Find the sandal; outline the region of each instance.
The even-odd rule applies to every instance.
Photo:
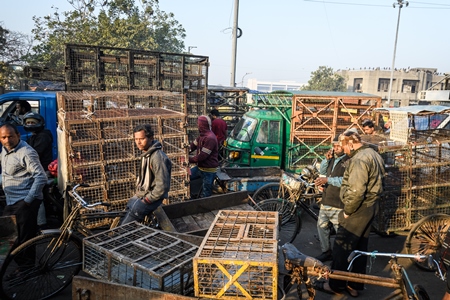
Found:
[[[359,295],[358,291],[349,286],[346,286],[346,290],[351,297],[358,297]]]
[[[313,284],[313,288],[319,291],[334,295],[341,295],[341,294],[332,290],[328,283],[328,281],[320,280],[316,280]]]

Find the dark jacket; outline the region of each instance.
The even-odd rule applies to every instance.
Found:
[[[190,147],[190,151],[196,150],[196,155],[188,158],[190,163],[196,163],[199,169],[211,169],[219,167],[218,156],[218,142],[216,137],[209,127],[209,124],[203,116],[200,116],[198,122],[198,127],[200,135],[195,141],[191,143]]]
[[[167,198],[170,188],[172,164],[170,160],[162,150],[161,142],[157,141],[153,141],[153,143],[145,153],[141,155],[141,163],[136,185],[136,196],[143,198],[147,198],[149,202],[153,202]]]
[[[350,155],[349,163],[344,173],[340,194],[342,201],[344,204],[344,211],[346,215],[350,215],[357,211],[361,205],[365,205],[369,207],[377,203],[380,198],[383,191],[383,180],[385,173],[384,162],[380,155],[374,150],[367,146],[363,146]]]
[[[344,205],[340,197],[340,192],[341,186],[336,186],[332,184],[327,183],[324,187],[321,204],[343,209]],[[336,158],[334,157],[328,160],[328,164],[327,168],[326,177],[330,178],[331,177],[343,177],[346,167],[345,169],[346,164],[344,163],[350,158],[344,154],[342,158],[337,162],[333,170],[333,168]]]
[[[48,165],[53,161],[52,148],[53,142],[53,138],[52,133],[47,129],[45,129],[40,131],[35,134],[33,134],[28,138],[26,142],[38,153],[40,162],[46,172],[48,169]]]

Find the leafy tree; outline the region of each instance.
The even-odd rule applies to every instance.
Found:
[[[324,66],[320,66],[316,71],[311,72],[311,77],[307,85],[303,86],[301,90],[331,91],[346,91],[345,78],[338,74],[334,73],[333,68]]]
[[[159,9],[158,0],[67,0],[74,9],[60,13],[56,7],[53,14],[43,17],[34,17],[35,27],[32,32],[37,43],[33,49],[35,53],[29,57],[30,64],[45,66],[52,69],[63,70],[64,64],[64,43],[71,43],[107,46],[112,47],[142,49],[165,52],[182,52],[184,48],[185,29],[174,18],[173,13],[166,13]],[[139,2],[139,7],[134,3]]]

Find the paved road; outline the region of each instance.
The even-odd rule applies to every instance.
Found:
[[[445,284],[436,277],[433,272],[427,272],[418,268],[407,259],[400,259],[399,261],[406,269],[413,283],[418,283],[425,287],[431,299],[435,300],[441,299],[445,289]],[[315,256],[320,253],[320,247],[319,242],[315,236],[317,232],[313,219],[308,216],[304,216],[303,221],[303,228],[300,234],[294,242],[300,251],[308,255]],[[406,236],[401,235],[394,237],[381,237],[373,233],[370,237],[369,248],[370,251],[377,250],[380,252],[401,252],[406,253],[403,246]],[[359,299],[378,300],[389,294],[391,290],[371,285],[366,285],[366,289],[360,293]],[[390,272],[387,258],[377,258],[373,264],[369,274],[381,276],[389,276]],[[354,299],[347,294],[339,296],[331,295],[318,291],[316,297],[317,300],[333,300]],[[71,299],[71,286],[52,299],[64,300]],[[287,300],[298,299],[294,288],[286,297]],[[284,270],[284,266],[280,260],[280,270]],[[302,298],[307,299],[307,295],[305,291]]]

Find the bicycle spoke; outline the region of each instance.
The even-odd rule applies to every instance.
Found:
[[[8,298],[15,299],[45,299],[57,293],[69,285],[73,277],[80,270],[82,261],[81,244],[72,238],[56,247],[52,244],[57,240],[59,233],[52,233],[42,235],[28,241],[17,248],[12,253],[5,262],[6,266],[3,267],[1,276],[2,282],[2,291]]]
[[[445,215],[431,215],[420,220],[411,231],[407,238],[405,245],[408,253],[413,254],[433,255],[433,257],[437,258],[444,239],[450,225],[450,217]],[[427,262],[419,262],[415,261],[416,264],[423,269],[430,270]]]
[[[281,245],[287,242],[292,242],[295,238],[300,230],[301,226],[301,222],[296,212],[296,208],[293,203],[283,199],[273,198],[275,199],[270,199],[264,200],[258,203],[258,208],[263,211],[277,211],[279,214],[280,223],[279,226],[279,238],[278,238],[280,245]]]

